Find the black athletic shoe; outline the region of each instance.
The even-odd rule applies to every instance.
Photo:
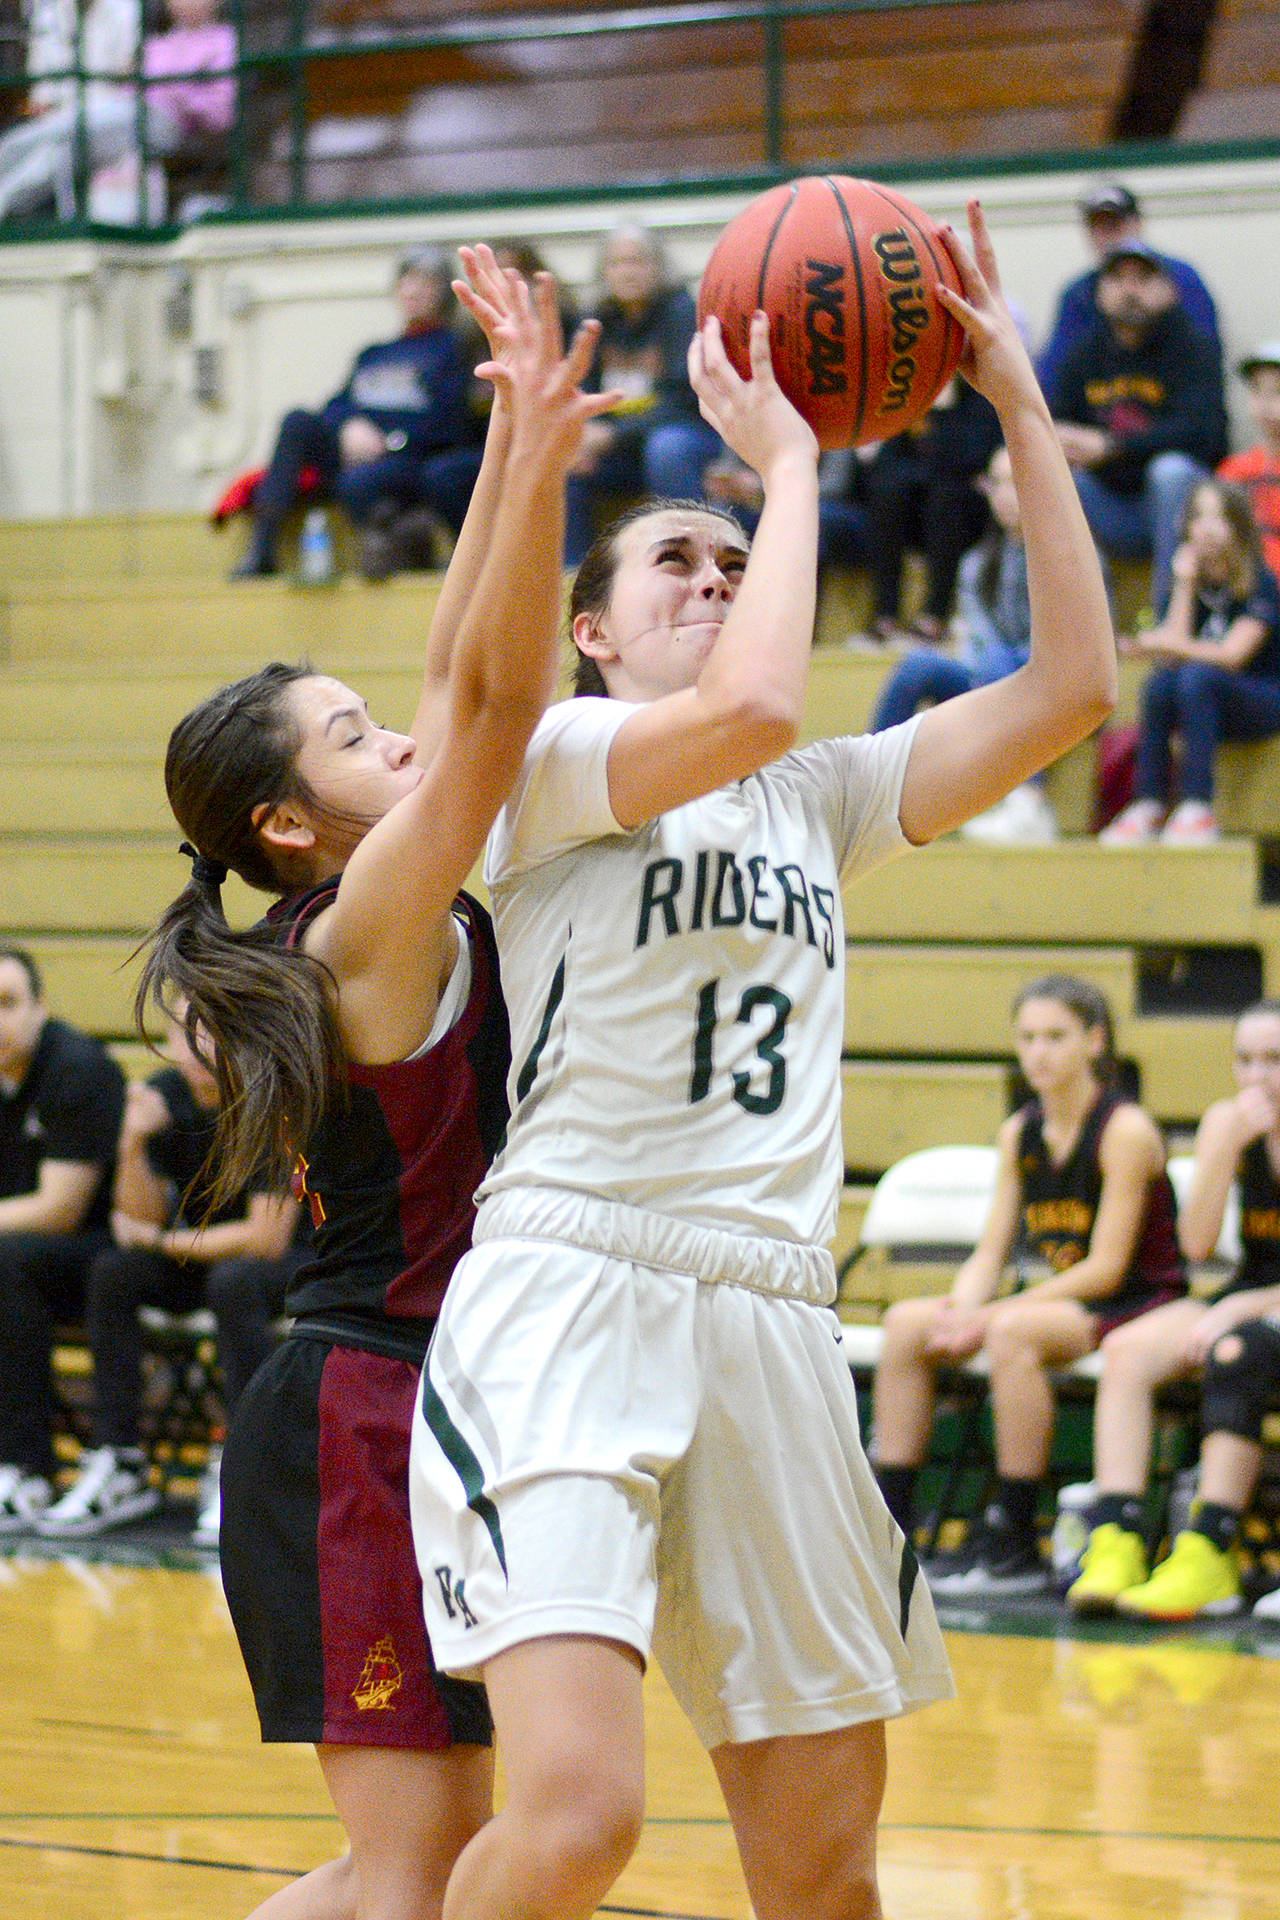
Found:
[[[954,1553],[941,1555],[926,1566],[925,1573],[930,1589],[937,1597],[947,1599],[971,1599],[1038,1594],[1051,1586],[1051,1570],[1040,1554],[1035,1540],[1010,1527],[1000,1514],[990,1512],[974,1526],[964,1545]]]

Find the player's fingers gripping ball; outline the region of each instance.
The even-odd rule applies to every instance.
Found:
[[[840,175],[807,176],[766,191],[726,226],[707,263],[699,291],[698,322],[713,314],[720,318],[726,352],[740,373],[749,374],[749,320],[757,307],[769,314],[773,367],[781,389],[814,430],[822,448],[839,448],[887,438],[921,419],[956,370],[964,345],[964,330],[936,296],[941,284],[962,295],[960,277],[935,221],[903,196],[871,182]]]

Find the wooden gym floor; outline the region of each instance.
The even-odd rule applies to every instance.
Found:
[[[890,1780],[882,1831],[882,1879],[888,1920],[1110,1920],[1146,1914],[1185,1920],[1280,1920],[1280,1626],[1223,1623],[1203,1631],[1071,1630],[1058,1606],[1046,1601],[1000,1615],[972,1609],[944,1616],[959,1698],[892,1726]],[[261,1747],[213,1562],[186,1550],[172,1523],[140,1527],[71,1555],[11,1541],[0,1559],[0,1920],[235,1920],[342,1844],[310,1749]],[[649,1679],[649,1818],[638,1853],[600,1913],[658,1920],[750,1920],[714,1777],[655,1671]]]

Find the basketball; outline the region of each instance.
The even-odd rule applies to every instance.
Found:
[[[764,192],[725,227],[709,259],[701,281],[697,318],[719,317],[728,356],[741,375],[749,372],[748,336],[752,313],[760,307],[769,315],[772,359],[779,384],[828,450],[876,441],[898,433],[922,418],[955,371],[964,345],[964,330],[936,297],[939,284],[961,293],[960,277],[934,220],[904,196],[866,180],[839,175],[806,176]]]

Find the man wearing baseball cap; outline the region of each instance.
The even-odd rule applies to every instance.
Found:
[[[1280,336],[1263,342],[1237,364],[1236,372],[1247,388],[1249,413],[1260,436],[1255,444],[1221,462],[1218,476],[1246,487],[1261,536],[1267,565],[1280,578]]]
[[[1226,451],[1226,419],[1219,358],[1210,344],[1191,326],[1163,257],[1138,236],[1116,244],[1098,267],[1094,324],[1065,357],[1047,396],[1095,541],[1106,556],[1152,559],[1151,605],[1162,616],[1170,591],[1172,558],[1178,544],[1184,505],[1194,485],[1211,473]]]
[[[1099,265],[1119,245],[1142,238],[1142,215],[1138,200],[1129,188],[1116,180],[1102,179],[1089,184],[1079,198],[1078,207],[1095,264],[1064,287],[1050,333],[1038,357],[1037,368],[1043,389],[1048,392],[1067,353],[1090,329],[1096,316],[1095,295]],[[1196,269],[1187,262],[1162,253],[1161,262],[1177,290],[1185,315],[1197,332],[1209,338],[1221,359],[1221,343],[1214,299]]]

